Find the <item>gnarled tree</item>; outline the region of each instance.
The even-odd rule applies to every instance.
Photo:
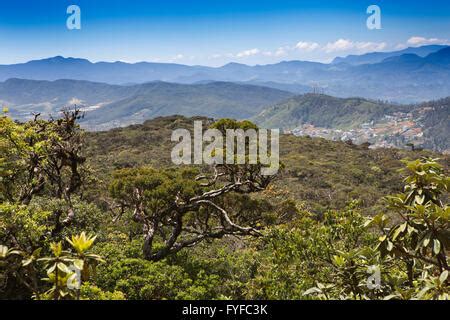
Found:
[[[205,169],[206,173],[202,174],[195,168],[185,168],[159,170],[147,167],[141,168],[123,169],[116,172],[110,189],[118,210],[117,219],[126,212],[132,212],[132,219],[141,224],[144,235],[144,242],[143,249],[145,258],[154,261],[158,261],[184,248],[191,247],[205,240],[221,238],[226,235],[242,236],[255,235],[260,235],[258,228],[263,219],[260,209],[253,211],[259,205],[255,201],[253,206],[242,206],[243,202],[251,203],[252,199],[243,195],[264,191],[276,176],[265,176],[261,174],[262,164],[247,164],[217,164]],[[228,128],[248,128],[251,123],[229,120],[217,122],[215,127],[222,131]],[[238,205],[232,200],[241,195]]]
[[[66,225],[70,224],[75,215],[71,200],[72,196],[80,191],[86,172],[82,167],[86,160],[82,155],[82,141],[83,133],[76,121],[83,117],[80,110],[62,111],[62,118],[45,120],[36,115],[33,120],[23,123],[17,123],[5,115],[0,117],[0,201],[15,205],[28,205],[36,195],[46,195],[52,198],[64,201],[69,209],[66,213],[56,209],[53,213],[53,222],[54,226],[52,231],[55,235]]]

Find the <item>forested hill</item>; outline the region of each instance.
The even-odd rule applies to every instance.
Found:
[[[448,272],[440,261],[448,262],[448,181],[449,158],[429,151],[410,151],[394,149],[368,149],[368,145],[329,141],[324,139],[281,135],[280,151],[284,169],[275,176],[261,177],[258,165],[196,166],[174,166],[170,160],[173,143],[169,140],[174,129],[186,128],[192,132],[193,120],[202,120],[205,125],[223,129],[248,128],[250,123],[226,119],[215,122],[209,119],[175,116],[152,119],[142,124],[100,132],[85,132],[76,124],[82,113],[65,111],[60,118],[46,121],[38,117],[24,124],[5,115],[0,118],[0,152],[2,159],[0,186],[0,299],[111,300],[200,299],[270,300],[277,299],[448,299],[449,287],[445,282]],[[367,270],[375,264],[382,270],[383,291],[367,287]],[[78,286],[71,286],[70,278],[78,275],[75,270],[83,270]],[[417,238],[431,241],[417,244]],[[327,288],[327,296],[322,295],[321,288]],[[408,265],[416,271],[409,274]],[[417,261],[414,266],[404,261]],[[408,260],[414,252],[414,260]]]
[[[450,151],[450,97],[447,98],[428,102],[419,105],[415,112],[417,116],[420,120],[421,124],[424,129],[424,134],[425,140],[424,147],[435,150],[444,151]]]
[[[380,101],[374,101],[361,98],[339,98],[321,94],[310,94],[312,93],[292,97],[287,100],[270,107],[261,112],[258,116],[254,117],[255,122],[264,127],[273,128],[280,128],[291,129],[305,123],[310,123],[320,127],[344,129],[358,127],[363,123],[381,118],[386,114],[390,114],[396,111],[406,111],[411,110],[410,106],[397,105],[385,103]]]
[[[292,135],[281,135],[280,156],[285,166],[285,170],[277,182],[287,193],[286,197],[304,201],[310,209],[320,214],[328,208],[343,208],[351,199],[361,199],[363,207],[370,208],[369,213],[375,213],[384,195],[401,191],[402,181],[398,169],[402,167],[400,160],[407,157],[416,158],[426,155],[440,156],[427,151],[414,152],[406,150],[390,149],[369,149],[365,146],[360,146],[318,138],[296,137]],[[101,132],[87,132],[88,158],[94,168],[99,171],[100,177],[107,178],[113,169],[134,167],[146,164],[157,167],[171,167],[170,152],[175,143],[170,141],[172,130],[179,128],[192,129],[194,119],[203,119],[205,125],[209,120],[205,118],[189,118],[178,116],[162,117],[147,121],[143,124]]]
[[[225,117],[242,118],[254,116],[267,106],[284,100],[294,95],[289,92],[257,85],[243,84],[224,82],[211,82],[195,84],[186,84],[170,83],[158,81],[141,84],[120,86],[94,82],[74,80],[43,81],[19,79],[10,79],[0,84],[0,105],[9,107],[10,115],[19,120],[30,119],[34,113],[41,113],[42,116],[55,115],[63,108],[76,105],[87,111],[82,124],[86,128],[93,130],[105,129],[139,123],[151,118],[176,114],[188,116],[200,115],[218,118]]]
[[[437,100],[414,105],[401,105],[359,98],[339,98],[321,94],[305,94],[290,98],[265,109],[257,116],[252,119],[262,127],[290,130],[298,128],[299,134],[317,136],[338,140],[351,139],[359,143],[370,142],[376,147],[384,147],[389,146],[403,148],[409,145],[413,145],[441,152],[450,152],[450,98]],[[307,130],[302,130],[305,125],[310,126]]]

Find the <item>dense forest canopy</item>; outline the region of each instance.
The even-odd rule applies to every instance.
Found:
[[[78,111],[65,111],[60,118],[44,120],[38,116],[25,123],[14,122],[6,112],[0,119],[0,298],[9,299],[349,299],[448,299],[450,290],[449,266],[450,228],[448,158],[428,151],[372,150],[365,145],[283,135],[280,142],[282,169],[276,177],[269,178],[258,175],[260,165],[192,166],[175,167],[170,161],[170,131],[182,127],[192,130],[193,119],[176,116],[154,119],[143,124],[103,132],[87,133],[80,129],[78,122],[83,115]],[[238,127],[245,124],[232,120],[221,120],[221,127]],[[207,126],[214,126],[214,120],[204,119]]]

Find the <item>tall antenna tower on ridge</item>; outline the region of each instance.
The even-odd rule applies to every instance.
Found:
[[[323,87],[320,87],[318,83],[313,83],[312,86],[313,94],[324,94],[325,91]]]

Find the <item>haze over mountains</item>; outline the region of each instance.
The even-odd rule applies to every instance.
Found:
[[[332,62],[333,64],[344,63],[353,65],[370,64],[379,63],[386,59],[391,57],[398,56],[406,54],[414,54],[421,57],[425,57],[430,54],[445,48],[448,46],[442,45],[427,45],[429,46],[413,47],[406,48],[402,50],[389,52],[373,52],[360,55],[349,55],[345,57],[336,57]]]
[[[87,111],[85,118],[82,123],[84,127],[95,130],[106,129],[138,123],[155,117],[178,114],[188,116],[203,115],[215,118],[227,117],[238,118],[246,118],[254,116],[267,106],[284,100],[292,96],[290,92],[260,86],[240,84],[225,82],[211,82],[191,85],[162,82],[158,81],[135,85],[123,86],[75,80],[37,81],[39,80],[10,79],[0,84],[0,103],[9,107],[10,114],[17,119],[26,119],[31,117],[33,113],[40,113],[44,116],[57,113],[64,107],[76,105]]]
[[[360,96],[373,99],[380,99],[403,103],[418,102],[450,96],[450,47],[433,45],[407,49],[388,53],[371,53],[359,56],[351,56],[344,58],[336,58],[331,64],[303,61],[284,61],[275,64],[251,66],[237,63],[230,63],[218,68],[202,66],[190,66],[177,64],[141,62],[132,64],[121,62],[101,62],[93,63],[84,59],[56,57],[19,64],[0,66],[0,82],[12,78],[18,78],[34,80],[50,80],[67,79],[82,80],[112,84],[135,84],[153,81],[160,81],[190,84],[211,81],[223,81],[256,84],[298,93],[306,93],[310,87],[318,88],[326,94],[341,97]]]
[[[450,103],[448,99],[437,99],[450,96],[450,46],[431,45],[392,52],[377,52],[356,56],[337,58],[330,64],[301,61],[284,61],[276,64],[251,66],[235,63],[230,63],[219,68],[161,63],[143,63],[104,62],[92,63],[84,59],[57,57],[8,66],[0,66],[0,81],[0,105],[7,106],[11,115],[18,120],[28,120],[35,112],[46,116],[58,113],[62,108],[76,105],[87,112],[81,126],[91,130],[104,130],[143,122],[148,119],[169,115],[198,116],[221,118],[251,119],[261,126],[278,128],[337,139],[369,140],[381,146],[402,146],[411,142],[440,151],[449,150],[448,136],[450,132]]]

